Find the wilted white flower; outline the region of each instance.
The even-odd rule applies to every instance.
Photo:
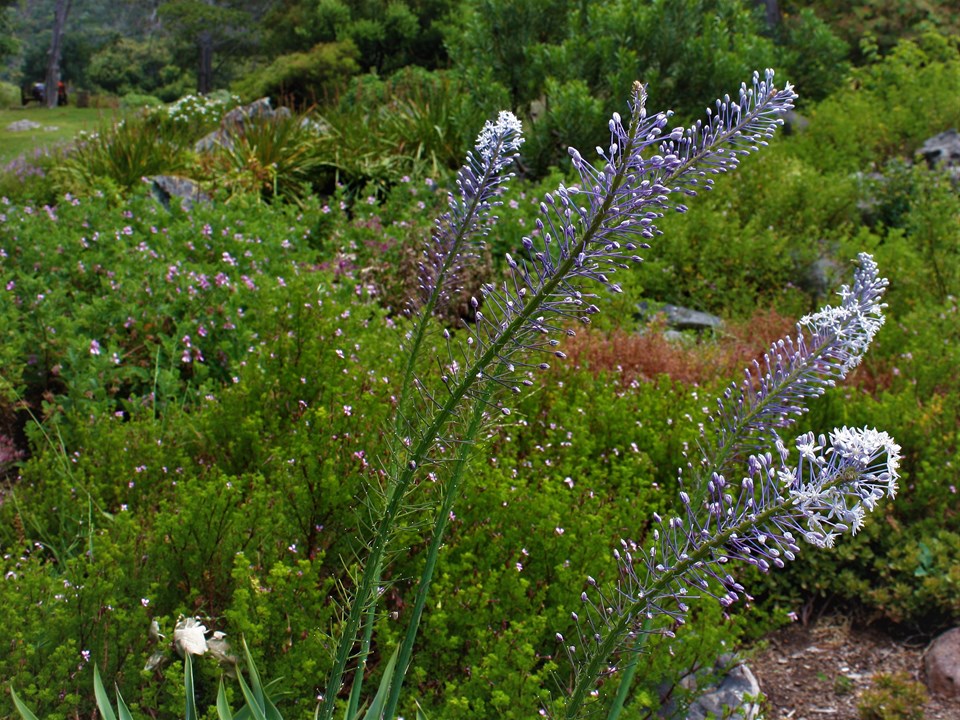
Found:
[[[225,633],[219,631],[215,631],[211,639],[207,640],[207,648],[210,654],[220,663],[236,664],[237,658],[230,653],[230,649]]]
[[[150,624],[149,633],[152,640],[157,641],[166,637],[160,632],[159,625],[157,619],[152,619]]]
[[[205,635],[208,629],[195,618],[180,616],[174,630],[174,647],[181,656],[188,654],[193,655],[202,655],[207,651],[208,647]]]

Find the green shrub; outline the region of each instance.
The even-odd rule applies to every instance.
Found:
[[[5,82],[0,82],[0,108],[20,107],[21,103],[21,91],[19,87],[11,83]]]
[[[188,94],[165,106],[155,106],[145,110],[142,117],[145,124],[167,142],[186,145],[193,143],[219,126],[225,114],[240,104],[240,98],[223,91],[219,91],[203,96]]]
[[[931,33],[922,37],[919,42],[901,41],[889,56],[856,71],[847,87],[826,99],[810,112],[811,127],[797,141],[797,152],[814,167],[848,172],[867,171],[897,156],[910,158],[926,139],[960,123],[960,54],[956,49],[956,40]]]
[[[547,168],[565,163],[568,157],[567,147],[592,148],[603,144],[608,140],[609,132],[607,126],[608,117],[603,102],[592,95],[590,89],[584,81],[578,79],[561,83],[551,78],[546,81],[544,92],[544,109],[532,124],[532,132],[522,152],[536,175],[543,175]],[[558,145],[561,137],[565,145]]]
[[[250,75],[237,85],[237,92],[248,99],[270,96],[275,101],[302,107],[313,105],[324,99],[335,88],[342,85],[350,76],[358,72],[358,50],[352,42],[319,43],[309,51],[283,55],[274,60],[270,65]]]
[[[304,116],[278,114],[271,118],[247,119],[244,124],[231,130],[229,140],[220,144],[201,161],[202,171],[215,191],[228,199],[239,195],[250,194],[267,199],[279,199],[295,203],[304,201],[311,192],[311,185],[320,172],[322,163],[317,157],[315,147],[320,135],[320,127]]]
[[[164,103],[158,98],[151,95],[145,95],[134,93],[127,93],[120,100],[120,105],[121,109],[138,109],[161,106]]]
[[[397,74],[386,81],[370,78],[361,78],[340,95],[337,105],[323,110],[322,119],[326,132],[318,144],[318,158],[336,174],[336,179],[355,191],[369,185],[381,191],[405,177],[434,176],[459,166],[463,155],[475,140],[477,129],[503,105],[474,101],[462,80],[445,73],[412,69]]]
[[[186,149],[175,140],[158,137],[151,127],[141,117],[129,117],[90,134],[81,134],[71,152],[56,169],[55,179],[60,192],[86,196],[98,191],[114,197],[141,185],[143,178],[151,175],[174,174],[187,166]]]
[[[860,720],[923,720],[924,715],[923,707],[927,700],[927,693],[923,684],[913,680],[907,672],[899,672],[894,674],[882,673],[875,675],[873,679],[875,686],[871,689],[864,692],[857,704]]]
[[[802,93],[799,103],[801,108],[823,99],[844,85],[850,70],[848,46],[827,23],[820,19],[811,8],[804,8],[786,20],[787,50],[784,60],[784,74]]]
[[[175,63],[171,47],[156,41],[142,42],[128,38],[120,38],[101,48],[91,57],[87,70],[87,80],[100,90],[117,96],[138,95],[158,96],[166,100],[172,100],[179,96],[190,83],[190,79]]]

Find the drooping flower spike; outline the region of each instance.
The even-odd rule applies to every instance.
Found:
[[[718,409],[714,418],[715,448],[704,450],[711,466],[722,473],[725,463],[742,451],[754,449],[768,440],[770,431],[791,426],[807,409],[807,403],[841,381],[860,363],[869,344],[884,322],[882,298],[889,281],[880,276],[876,263],[868,253],[858,255],[853,284],[840,287],[840,305],[826,307],[799,320],[796,338],[787,337],[775,343],[765,355],[762,364],[757,362],[745,371],[745,378],[738,386],[735,382],[717,402]]]
[[[853,284],[840,289],[840,304],[801,319],[796,340],[781,340],[767,354],[764,374],[754,368],[739,389],[735,386],[720,404],[719,432],[714,435],[720,451],[706,454],[700,467],[709,471],[701,489],[688,487],[680,491],[682,512],[666,519],[653,516],[653,543],[645,548],[626,540],[615,554],[620,571],[613,589],[602,593],[594,580],[587,579],[592,590],[582,594],[584,609],[578,616],[580,654],[571,651],[578,679],[565,709],[568,718],[577,717],[599,678],[610,672],[608,659],[634,646],[643,635],[654,632],[668,635],[685,622],[691,598],[710,595],[726,607],[749,595],[727,568],[736,559],[766,572],[798,557],[801,541],[821,548],[832,547],[839,534],[858,532],[866,515],[885,497],[895,497],[901,449],[887,433],[868,428],[838,428],[826,436],[807,433],[797,436],[793,454],[777,432],[806,410],[806,401],[819,395],[857,365],[883,321],[881,298],[888,281],[880,277],[872,257],[861,253]],[[746,458],[739,453],[748,447],[755,451]]]

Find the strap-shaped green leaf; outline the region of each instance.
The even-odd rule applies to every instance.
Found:
[[[394,651],[385,667],[384,672],[378,690],[365,715],[363,716],[364,720],[380,720],[382,716],[384,708],[390,693],[391,682],[399,651],[399,645]]]
[[[234,720],[233,714],[226,697],[225,688],[222,675],[221,675],[216,704],[219,720]]]
[[[185,653],[184,660],[185,703],[185,716],[186,720],[198,720],[195,697],[192,664],[192,658],[189,653]]]
[[[11,685],[10,691],[15,707],[23,720],[39,720],[35,714],[22,702],[15,692]]]
[[[112,708],[109,697],[103,685],[96,663],[94,666],[94,689],[97,705],[104,720],[117,720],[116,715]]]

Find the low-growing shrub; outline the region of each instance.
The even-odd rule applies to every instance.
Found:
[[[282,55],[266,67],[248,76],[236,86],[236,91],[247,99],[251,99],[268,96],[279,103],[288,103],[300,108],[310,107],[325,99],[333,88],[342,86],[350,76],[356,74],[360,68],[358,61],[360,56],[356,47],[351,41],[322,43],[318,44],[308,51]]]
[[[6,108],[19,107],[21,104],[21,89],[12,83],[6,82],[0,82],[0,108]]]
[[[126,110],[156,107],[163,105],[163,101],[157,97],[152,95],[147,95],[135,93],[127,93],[120,98],[120,108]]]
[[[128,117],[93,133],[81,134],[68,155],[57,167],[55,179],[60,192],[86,196],[99,192],[119,199],[121,192],[127,192],[141,185],[143,178],[151,175],[174,174],[187,166],[186,148],[173,141],[157,137],[152,128],[139,117]]]
[[[923,707],[927,700],[927,693],[923,684],[914,680],[905,671],[892,674],[882,673],[873,676],[874,687],[864,692],[860,698],[857,707],[860,720],[923,720],[924,715]]]

